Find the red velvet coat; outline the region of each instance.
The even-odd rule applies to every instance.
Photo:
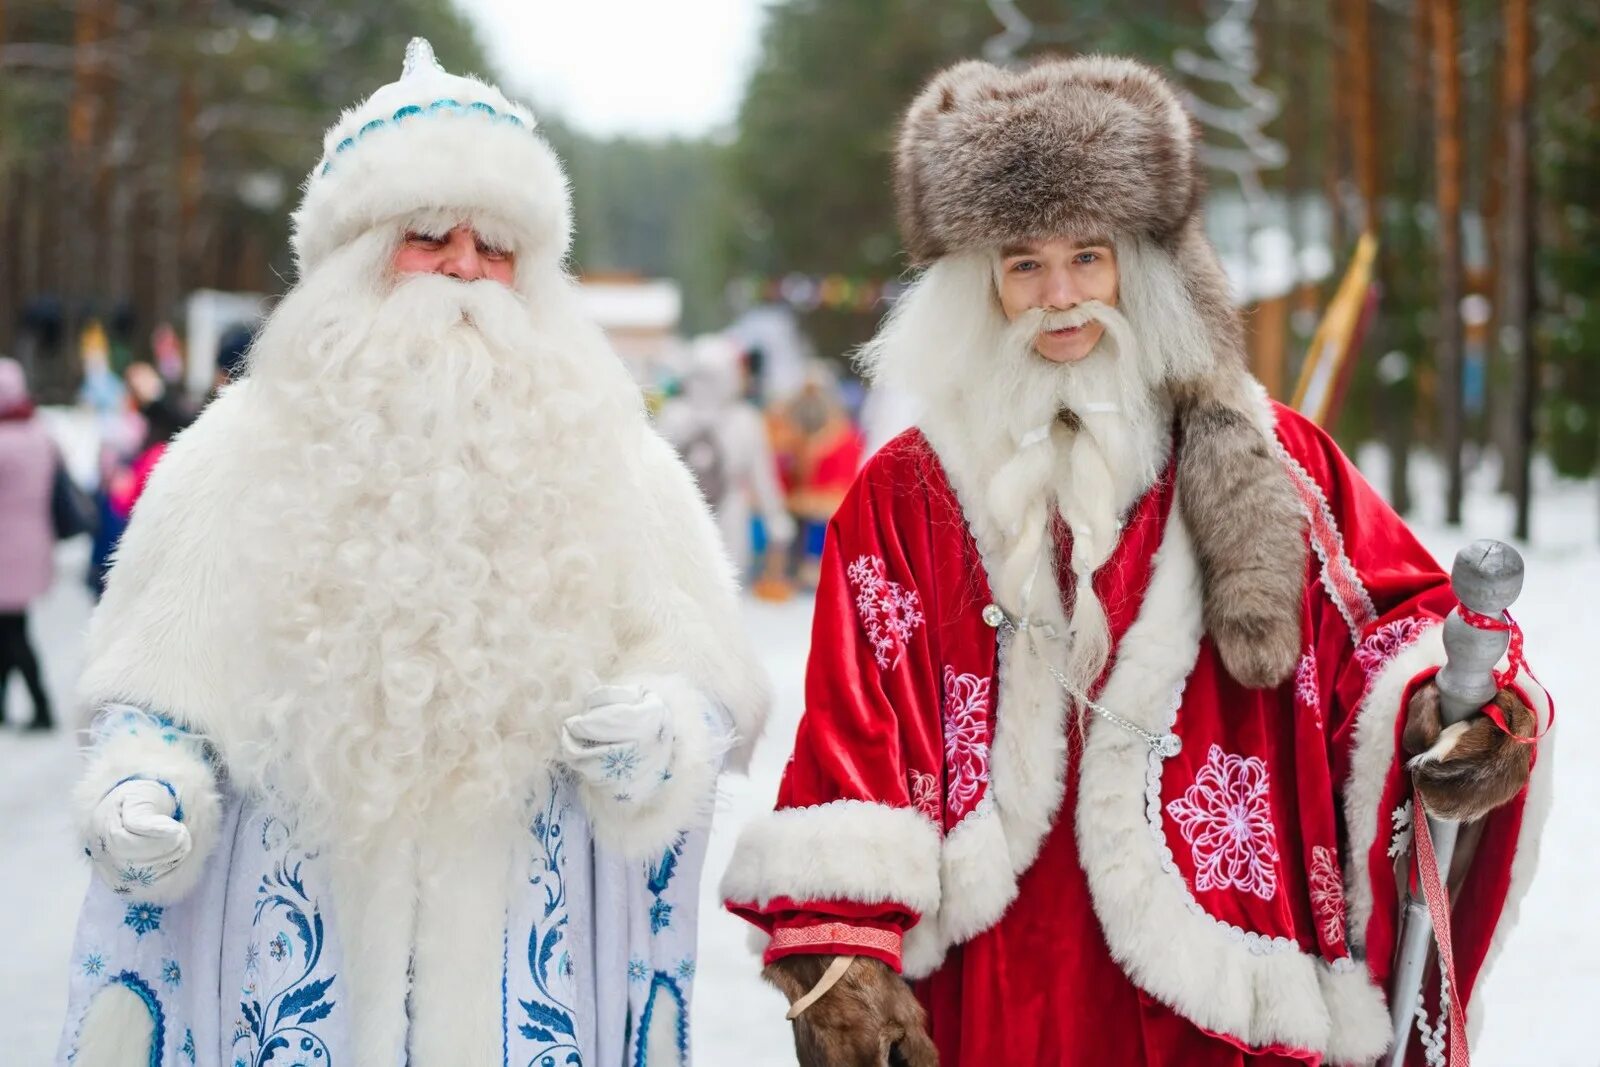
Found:
[[[773,814],[746,828],[723,886],[729,907],[769,934],[768,960],[798,952],[869,954],[903,970],[930,1011],[930,1028],[946,1067],[1009,1064],[1265,1065],[1366,1062],[1389,1043],[1385,997],[1398,913],[1394,854],[1403,854],[1407,806],[1398,741],[1407,695],[1443,662],[1439,621],[1453,604],[1446,575],[1328,438],[1297,414],[1275,408],[1281,458],[1300,491],[1313,550],[1304,590],[1303,655],[1293,680],[1276,689],[1248,690],[1229,677],[1202,628],[1199,568],[1165,476],[1132,509],[1117,551],[1093,579],[1116,643],[1097,701],[1153,734],[1176,733],[1183,748],[1165,760],[1133,732],[1096,717],[1075,728],[1048,665],[1060,642],[1025,645],[984,622],[997,533],[970,504],[981,499],[979,470],[954,439],[937,452],[920,430],[902,434],[869,462],[828,530],[801,724]],[[1548,760],[1537,763],[1531,788],[1489,818],[1455,913],[1456,969],[1468,998],[1531,873],[1534,848],[1519,850],[1524,822],[1541,818],[1549,787]],[[1544,721],[1549,699],[1525,673],[1517,686]]]

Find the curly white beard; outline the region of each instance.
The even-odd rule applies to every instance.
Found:
[[[232,770],[288,808],[303,840],[359,847],[409,820],[484,813],[523,801],[556,748],[556,731],[615,651],[617,560],[628,552],[619,457],[644,419],[639,396],[620,364],[577,315],[564,277],[513,291],[492,282],[463,283],[430,274],[389,280],[381,266],[392,244],[373,237],[344,250],[284,300],[251,356],[251,385],[277,431],[253,460],[261,475],[240,536],[239,564],[251,574],[266,654],[278,683],[262,697]]]

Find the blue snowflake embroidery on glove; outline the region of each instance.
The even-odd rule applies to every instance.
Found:
[[[607,752],[602,759],[602,769],[607,780],[617,781],[631,779],[637,772],[641,756],[634,745]]]
[[[648,980],[650,976],[650,972],[645,962],[638,958],[632,958],[628,966],[628,977],[631,982],[642,982]]]
[[[128,864],[117,873],[122,884],[130,890],[134,884],[145,887],[153,885],[155,878],[153,870],[147,867],[137,867]]]
[[[92,953],[85,956],[82,962],[81,967],[83,974],[90,977],[97,977],[104,973],[105,965],[103,956],[99,953]]]
[[[683,959],[677,966],[676,971],[679,981],[686,983],[693,979],[696,971],[696,965],[694,960],[690,959]]]
[[[260,946],[253,941],[246,946],[244,962],[245,969],[247,974],[256,974],[259,965]]]
[[[176,960],[169,959],[164,961],[161,970],[161,976],[164,983],[170,988],[176,989],[181,983],[182,976],[181,969]]]
[[[274,960],[281,961],[290,953],[289,941],[283,933],[279,932],[269,943],[268,952]]]
[[[129,904],[123,923],[134,930],[137,936],[141,938],[147,933],[159,930],[164,909],[156,905],[145,903]]]
[[[658,898],[652,904],[650,908],[650,920],[652,933],[657,934],[671,925],[672,906],[665,901]]]

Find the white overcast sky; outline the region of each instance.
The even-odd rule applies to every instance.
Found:
[[[508,95],[518,96],[590,133],[653,136],[700,135],[730,128],[757,55],[764,0],[455,0],[456,5],[471,18]]]

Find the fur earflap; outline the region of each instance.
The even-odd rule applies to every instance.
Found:
[[[902,124],[896,156],[896,189],[904,241],[913,259],[922,264],[954,251],[1026,241],[1045,235],[1146,234],[1166,245],[1197,210],[1204,190],[1194,123],[1166,79],[1152,68],[1125,57],[1090,56],[1046,61],[1021,71],[1009,71],[981,61],[966,61],[936,76],[911,105]]]

